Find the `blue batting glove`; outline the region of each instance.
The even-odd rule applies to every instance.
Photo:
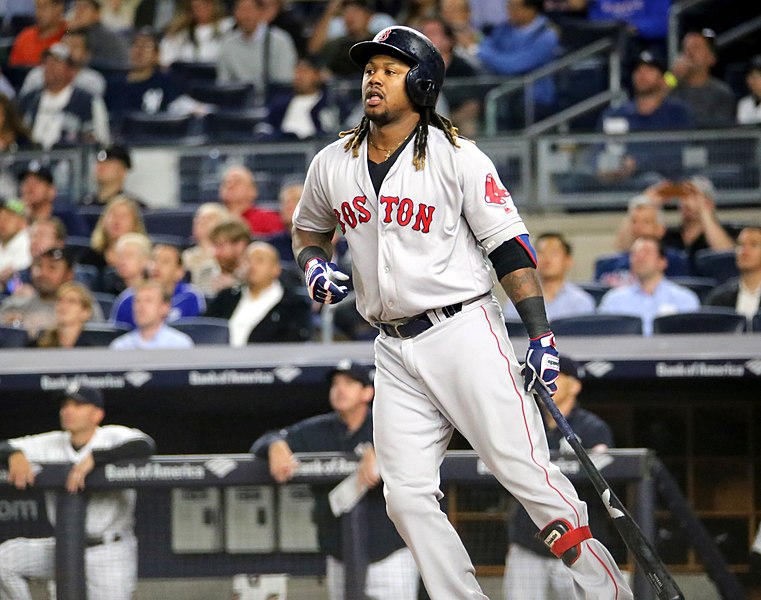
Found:
[[[557,391],[556,380],[559,374],[559,360],[555,342],[554,334],[550,332],[530,340],[523,371],[525,392],[530,392],[537,384],[542,385],[553,394]]]
[[[348,294],[348,290],[346,286],[337,285],[333,280],[342,281],[346,281],[350,278],[345,274],[338,270],[337,264],[327,262],[319,258],[312,258],[305,264],[305,273],[308,291],[310,298],[316,302],[324,304],[334,304],[339,302],[345,298]]]

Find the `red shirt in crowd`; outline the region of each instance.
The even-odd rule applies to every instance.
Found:
[[[242,213],[241,216],[248,224],[252,234],[257,235],[270,235],[284,231],[284,225],[278,212],[262,209],[252,206]]]
[[[7,63],[11,66],[35,66],[41,63],[42,57],[42,53],[56,42],[60,41],[66,30],[66,24],[62,23],[60,27],[55,31],[53,35],[46,37],[41,37],[39,29],[36,25],[29,26],[22,30],[17,36],[15,40]]]

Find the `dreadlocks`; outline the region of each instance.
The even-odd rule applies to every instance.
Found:
[[[413,164],[418,171],[423,169],[425,165],[428,130],[428,126],[431,125],[443,131],[448,140],[454,147],[458,147],[458,130],[449,119],[439,114],[432,107],[423,107],[420,111],[420,118],[415,129],[415,148],[413,160]],[[364,115],[359,124],[352,129],[340,132],[339,137],[353,136],[344,144],[344,151],[351,150],[354,157],[358,156],[360,146],[369,132],[370,119]]]

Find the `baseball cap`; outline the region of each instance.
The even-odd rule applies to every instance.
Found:
[[[576,379],[581,379],[583,375],[583,371],[573,359],[566,355],[559,355],[560,366],[559,369],[561,374],[572,377]]]
[[[25,169],[19,174],[19,181],[23,181],[28,175],[33,175],[50,184],[54,183],[54,178],[51,169],[38,160],[34,160],[29,162]]]
[[[67,399],[72,399],[79,403],[88,404],[92,404],[100,408],[104,408],[104,399],[100,390],[96,388],[84,385],[75,381],[70,383],[60,397],[61,402]]]
[[[635,64],[635,68],[641,64],[652,66],[658,69],[665,74],[666,68],[664,61],[657,55],[653,51],[645,50],[639,54],[636,60]]]
[[[67,44],[60,42],[56,42],[43,51],[43,57],[52,56],[62,61],[72,63],[71,50]]]
[[[4,209],[10,212],[19,216],[25,216],[26,212],[24,203],[20,200],[16,198],[11,198],[7,199],[0,199],[0,209]]]
[[[132,164],[130,155],[128,150],[125,146],[114,144],[100,149],[96,156],[96,161],[101,162],[113,159],[121,162],[125,165],[127,169],[131,169]]]
[[[327,377],[328,382],[332,382],[333,377],[337,374],[344,374],[366,386],[373,385],[370,369],[348,359],[345,359],[336,364],[334,368],[328,372]]]

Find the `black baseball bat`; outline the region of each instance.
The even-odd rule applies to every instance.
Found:
[[[542,403],[555,420],[559,429],[577,456],[582,466],[609,513],[616,528],[655,592],[658,600],[684,600],[684,595],[666,568],[664,563],[628,511],[611,488],[587,454],[567,421],[558,408],[548,390],[538,383],[534,389]]]

